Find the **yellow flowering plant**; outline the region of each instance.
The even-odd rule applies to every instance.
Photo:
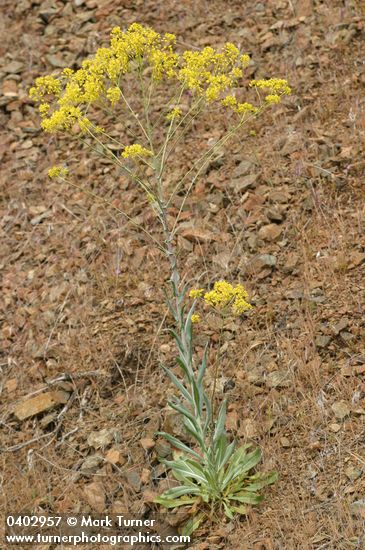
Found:
[[[247,505],[258,503],[261,499],[258,491],[276,479],[276,474],[251,473],[261,458],[259,449],[249,450],[249,444],[236,449],[234,440],[230,442],[225,428],[226,402],[221,402],[216,416],[214,412],[215,390],[209,398],[205,385],[205,374],[207,367],[207,346],[198,369],[194,364],[193,327],[202,318],[194,311],[199,298],[225,316],[230,314],[241,315],[251,308],[246,290],[239,284],[234,286],[225,281],[217,281],[212,290],[194,289],[189,292],[194,301],[187,313],[185,304],[187,289],[182,287],[175,243],[179,220],[187,198],[198,178],[220,148],[250,120],[258,116],[291,92],[287,80],[274,78],[248,81],[248,88],[256,91],[256,103],[241,98],[239,92],[251,58],[229,42],[219,50],[208,46],[200,50],[189,50],[179,53],[176,48],[176,37],[169,33],[162,34],[134,22],[126,31],[116,26],[111,32],[109,47],[100,48],[77,69],[66,68],[58,75],[50,75],[38,77],[28,94],[38,104],[42,130],[49,133],[62,133],[79,140],[86,147],[107,158],[132,179],[143,191],[147,207],[151,207],[161,225],[164,238],[162,242],[107,200],[77,183],[69,176],[67,167],[56,166],[49,169],[49,177],[57,178],[115,208],[149,237],[170,262],[172,295],[166,294],[168,307],[175,321],[175,329],[171,330],[178,352],[177,362],[181,369],[181,377],[176,376],[172,370],[162,366],[181,396],[169,400],[169,405],[182,414],[185,428],[195,442],[190,446],[170,434],[162,434],[181,455],[165,462],[181,485],[168,490],[155,500],[169,509],[187,505],[200,510],[184,527],[186,533],[192,532],[212,512],[222,511],[231,519],[235,513],[247,514]],[[231,111],[231,127],[193,162],[191,167],[171,185],[166,184],[166,172],[177,145],[184,137],[197,117],[212,107]],[[177,192],[183,193],[183,199],[173,225],[166,212]],[[122,135],[109,127],[118,115],[124,118],[126,131]],[[160,88],[164,94],[164,105],[153,104]],[[130,94],[131,82],[137,83],[139,94]]]

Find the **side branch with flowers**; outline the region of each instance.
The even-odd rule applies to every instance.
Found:
[[[286,80],[273,78],[248,81],[247,91],[255,91],[256,105],[240,97],[244,71],[251,61],[247,54],[242,55],[234,44],[228,43],[219,51],[211,47],[179,53],[175,49],[176,37],[171,34],[161,34],[136,23],[123,32],[118,26],[112,30],[109,47],[100,48],[93,57],[84,61],[78,70],[66,69],[58,76],[50,75],[37,78],[29,96],[39,104],[42,130],[50,133],[63,132],[97,154],[107,158],[140,187],[146,200],[146,207],[151,207],[159,222],[163,238],[157,238],[118,208],[119,212],[151,239],[169,261],[171,290],[166,300],[176,327],[170,331],[176,343],[181,377],[163,366],[179,394],[168,404],[183,416],[185,429],[193,443],[188,444],[169,434],[161,433],[177,451],[172,460],[164,461],[181,485],[168,490],[155,501],[168,508],[191,506],[194,513],[183,529],[190,534],[208,516],[217,518],[222,511],[231,519],[235,513],[247,514],[247,505],[257,504],[261,500],[260,489],[276,480],[276,473],[264,474],[252,471],[261,459],[260,449],[252,449],[247,445],[237,448],[234,441],[230,441],[225,429],[227,401],[219,404],[215,414],[217,366],[213,374],[213,391],[208,395],[205,381],[208,343],[199,367],[194,360],[193,327],[200,319],[195,310],[200,297],[222,316],[222,325],[228,315],[240,315],[251,308],[246,290],[239,284],[234,286],[225,281],[217,281],[212,290],[194,289],[189,292],[193,302],[188,312],[186,308],[187,287],[182,287],[175,246],[178,223],[187,198],[199,176],[221,147],[249,121],[277,103],[291,91]],[[213,105],[230,110],[234,117],[231,126],[221,137],[187,168],[183,176],[168,185],[166,175],[177,144],[189,131],[194,120]],[[49,176],[65,182],[116,208],[102,197],[72,181],[67,166],[56,166],[49,169]],[[177,193],[183,194],[183,200],[172,226],[167,211]],[[112,129],[118,115],[129,121],[122,139]],[[163,107],[154,105],[157,90],[162,90],[166,97]],[[130,92],[132,82],[139,90],[138,97]]]

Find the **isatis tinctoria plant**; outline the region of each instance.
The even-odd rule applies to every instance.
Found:
[[[185,526],[185,532],[192,532],[209,515],[216,518],[221,510],[231,519],[235,513],[246,514],[248,505],[261,501],[259,490],[276,479],[276,473],[262,474],[254,470],[261,458],[260,451],[247,445],[236,448],[235,441],[230,441],[225,428],[227,402],[223,401],[216,409],[216,391],[217,369],[213,374],[213,389],[208,393],[206,378],[208,343],[199,367],[194,359],[193,326],[200,319],[195,311],[199,298],[221,314],[223,324],[228,315],[241,315],[250,308],[247,293],[242,285],[234,286],[225,281],[217,281],[212,290],[192,289],[190,293],[193,302],[188,310],[186,303],[188,287],[182,285],[177,257],[176,240],[178,224],[187,199],[196,181],[224,144],[248,122],[291,92],[286,80],[275,78],[247,81],[246,92],[255,98],[252,103],[242,98],[245,71],[251,60],[232,43],[227,43],[219,50],[209,47],[179,53],[176,48],[176,37],[172,34],[160,34],[135,22],[126,31],[118,27],[112,29],[109,46],[98,49],[94,56],[84,61],[80,68],[66,68],[59,74],[38,77],[30,91],[30,97],[38,103],[44,132],[62,133],[113,163],[142,190],[146,208],[151,208],[160,224],[163,237],[157,237],[117,206],[71,177],[67,166],[54,166],[48,171],[49,176],[68,183],[116,209],[132,224],[149,237],[169,261],[171,272],[171,291],[166,291],[167,303],[176,326],[171,332],[176,344],[181,375],[177,376],[171,369],[163,367],[176,388],[178,395],[168,403],[182,415],[190,444],[170,434],[162,433],[175,449],[173,460],[165,461],[180,485],[164,492],[155,501],[168,508],[191,506],[192,518]],[[199,116],[220,109],[227,110],[229,124],[219,139],[214,140],[186,169],[183,175],[176,177],[169,169],[177,147],[183,142]],[[182,199],[176,216],[172,223],[169,208],[178,193]]]

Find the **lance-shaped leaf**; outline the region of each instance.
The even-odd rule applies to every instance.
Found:
[[[179,533],[184,536],[190,536],[205,520],[208,516],[205,512],[201,512],[189,519],[183,526],[179,528]]]
[[[163,365],[161,364],[162,368],[169,377],[175,386],[188,401],[192,406],[192,399],[190,394],[183,384],[172,371]]]
[[[165,507],[168,508],[176,508],[181,506],[185,506],[195,504],[197,501],[198,497],[185,498],[177,499],[173,498],[169,499],[170,498],[166,498],[165,499],[164,494],[157,497],[154,500],[155,503],[160,504]]]
[[[214,432],[213,441],[215,444],[224,432],[225,434],[226,407],[227,409],[227,400],[224,400],[221,405],[219,410],[218,417]]]
[[[234,440],[228,446],[226,438],[222,436],[218,443],[218,453],[216,465],[218,472],[222,471],[227,463],[231,457],[235,449],[236,443]]]
[[[249,478],[251,481],[253,477],[257,479],[255,481],[251,483],[251,482],[245,487],[245,491],[254,492],[259,490],[268,485],[272,484],[278,480],[278,472],[274,471],[267,474],[263,474],[261,473],[256,475]]]
[[[263,496],[248,492],[242,491],[240,492],[228,495],[228,499],[248,504],[254,505],[259,503],[263,500]]]
[[[184,495],[199,495],[201,490],[198,486],[194,485],[196,486],[185,486],[173,487],[164,491],[164,493],[159,497],[163,497],[169,499],[175,499],[179,498]]]
[[[188,418],[184,418],[184,424],[185,428],[189,434],[191,434],[194,438],[199,444],[202,450],[204,451],[206,447],[205,444],[204,439],[204,435],[202,434],[200,429],[195,427],[195,426]]]
[[[163,437],[176,448],[181,450],[192,455],[196,458],[200,460],[201,460],[201,458],[199,454],[195,451],[179,440],[175,437],[165,432],[157,432],[156,435],[160,435]]]
[[[170,467],[173,472],[181,473],[184,477],[194,479],[203,486],[207,484],[207,479],[202,468],[198,463],[188,459],[185,460],[167,461],[163,462]]]
[[[246,515],[248,514],[248,510],[247,506],[242,505],[238,506],[234,506],[230,505],[230,510],[241,515]]]
[[[239,448],[233,455],[225,476],[222,483],[224,487],[225,487],[238,476],[243,476],[250,470],[257,465],[260,460],[261,456],[260,450],[256,448],[253,452],[245,454]]]

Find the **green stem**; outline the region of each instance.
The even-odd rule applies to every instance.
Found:
[[[221,318],[221,324],[218,343],[218,352],[217,357],[214,368],[213,375],[213,386],[211,394],[212,414],[212,421],[214,421],[215,407],[215,400],[217,384],[218,374],[218,370],[220,365],[221,351],[222,338],[224,326],[225,317],[222,311]],[[213,435],[213,429],[212,432]]]

